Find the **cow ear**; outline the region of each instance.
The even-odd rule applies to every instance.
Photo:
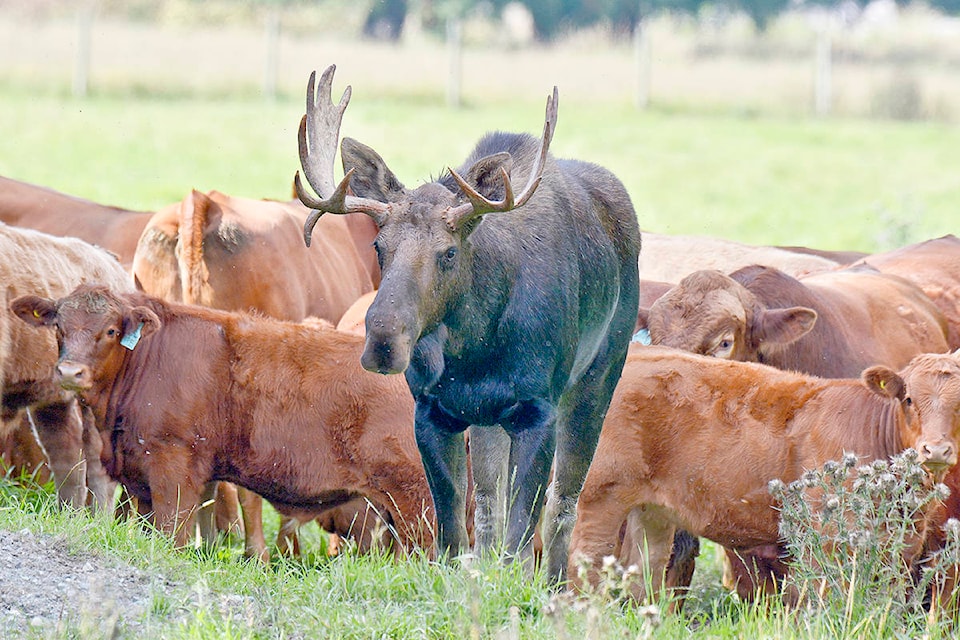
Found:
[[[649,322],[650,308],[641,306],[638,308],[637,321],[634,330],[635,332],[644,329],[649,330]]]
[[[361,143],[354,139],[347,137],[341,141],[341,156],[344,173],[354,169],[350,182],[350,187],[354,195],[361,197],[369,198],[382,202],[394,202],[405,193],[405,187],[387,166],[379,154],[370,147]]]
[[[161,326],[161,322],[156,314],[150,308],[143,306],[137,306],[129,310],[125,315],[123,321],[123,326],[124,340],[126,340],[134,345],[142,337],[148,336],[158,330]]]
[[[758,342],[783,346],[790,344],[807,334],[814,327],[818,314],[812,309],[804,307],[791,307],[780,309],[765,309],[760,312],[758,322],[754,331]]]
[[[513,159],[510,153],[500,152],[480,159],[471,166],[464,177],[465,181],[474,187],[477,192],[489,199],[500,199],[504,197],[504,183],[501,170],[509,176],[513,166]]]
[[[901,400],[905,397],[905,383],[901,377],[894,371],[888,367],[880,365],[870,367],[863,371],[861,378],[863,382],[868,389],[881,396]]]
[[[33,295],[25,295],[14,299],[10,304],[10,308],[11,312],[30,325],[38,327],[43,326],[53,326],[56,322],[57,314],[56,303],[52,300]]]

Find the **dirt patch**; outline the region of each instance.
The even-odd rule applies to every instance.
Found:
[[[41,635],[72,628],[81,628],[86,637],[112,638],[120,629],[132,630],[151,606],[152,595],[158,588],[168,592],[177,585],[109,558],[90,553],[72,551],[64,539],[35,534],[27,530],[17,532],[0,531],[0,637],[7,638],[21,637],[27,633]]]

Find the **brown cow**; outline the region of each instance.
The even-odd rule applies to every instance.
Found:
[[[695,271],[655,302],[645,314],[652,343],[732,360],[762,362],[779,368],[832,378],[853,377],[875,363],[899,369],[918,353],[934,353],[947,351],[945,319],[936,307],[916,286],[896,276],[884,275],[867,266],[816,274],[797,279],[771,267],[751,265],[727,276],[715,271]],[[771,590],[784,572],[776,549],[759,549],[754,553],[729,554],[728,585],[735,584],[742,597],[752,597],[758,589]],[[694,558],[677,558],[678,566],[692,565]]]
[[[947,351],[946,322],[941,312],[916,286],[906,280],[861,267],[821,273],[797,279],[771,267],[752,265],[726,275],[716,271],[699,271],[689,275],[651,306],[646,317],[652,343],[733,360],[761,362],[783,369],[790,369],[827,377],[849,377],[876,363],[899,368],[918,353]]]
[[[574,577],[583,561],[594,568],[587,573],[593,582],[604,557],[615,553],[622,524],[628,515],[633,541],[645,541],[644,560],[649,563],[655,589],[660,589],[675,532],[679,527],[732,549],[748,549],[760,545],[776,545],[779,539],[777,506],[767,487],[773,478],[792,483],[805,471],[852,452],[864,460],[884,459],[912,446],[926,467],[938,477],[957,462],[957,440],[960,435],[960,353],[919,355],[898,373],[881,365],[864,370],[862,379],[824,379],[759,365],[699,356],[668,348],[633,345],[607,416],[596,453],[578,503],[578,519],[572,536],[569,573]]]
[[[56,327],[61,356],[56,368],[61,386],[76,391],[82,402],[92,408],[99,429],[112,445],[105,456],[109,472],[152,509],[155,523],[185,545],[203,485],[216,480],[233,482],[265,497],[282,513],[297,520],[312,519],[327,509],[363,495],[385,506],[402,544],[430,547],[433,529],[423,520],[431,498],[409,421],[414,403],[402,379],[367,373],[359,365],[363,338],[310,323],[297,324],[256,316],[171,303],[140,293],[116,294],[103,287],[81,287],[59,301],[33,296],[22,296],[11,304],[17,315],[31,325]]]
[[[130,278],[115,257],[106,251],[75,238],[60,238],[29,229],[20,229],[0,223],[0,280],[4,285],[4,302],[0,314],[0,396],[2,400],[1,420],[16,429],[23,409],[29,408],[33,427],[48,456],[61,502],[80,507],[88,502],[88,483],[95,506],[105,508],[112,503],[114,487],[99,467],[99,439],[92,430],[92,417],[83,418],[73,395],[55,385],[53,379],[57,356],[56,341],[50,333],[32,328],[17,321],[6,306],[9,301],[20,294],[39,293],[49,296],[63,296],[79,284],[86,282],[107,284],[120,290],[132,290]]]
[[[729,240],[705,236],[669,235],[643,231],[641,235],[643,248],[640,257],[640,278],[675,283],[694,271],[705,270],[718,270],[726,273],[751,264],[761,264],[775,267],[793,276],[798,276],[837,268],[841,263],[813,252],[801,252],[794,248],[749,245]]]
[[[948,235],[914,244],[892,251],[871,255],[863,259],[862,263],[873,267],[882,272],[904,277],[919,286],[923,291],[942,311],[948,323],[948,341],[951,349],[960,348],[960,239],[953,235]]]
[[[325,219],[318,228],[321,251],[308,251],[301,240],[302,228],[309,211],[299,201],[285,202],[240,198],[213,191],[205,194],[194,189],[183,201],[159,211],[150,219],[139,241],[133,265],[133,276],[139,289],[168,301],[202,305],[230,311],[254,311],[282,320],[299,321],[311,315],[335,323],[351,303],[379,283],[379,269],[372,243],[377,231],[376,223],[362,215]],[[258,497],[240,490],[240,500],[244,508],[245,554],[265,560],[269,557],[262,531],[262,507]],[[295,552],[299,549],[294,523],[283,522],[278,547]],[[214,537],[210,514],[200,517],[202,538]],[[206,488],[203,503],[214,498],[214,485]]]
[[[117,255],[124,266],[128,267],[132,263],[137,241],[152,212],[135,211],[104,205],[58,192],[54,190],[0,176],[0,221],[10,225],[37,230],[57,236],[76,237],[109,250]]]

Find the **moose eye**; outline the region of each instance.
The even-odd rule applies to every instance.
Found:
[[[438,260],[439,266],[443,269],[448,269],[452,266],[457,255],[457,247],[449,247],[446,251],[441,254]]]

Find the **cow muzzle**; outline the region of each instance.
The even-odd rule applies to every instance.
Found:
[[[87,366],[67,361],[62,361],[57,364],[56,371],[57,378],[59,383],[62,388],[72,391],[81,391],[88,390],[92,384],[89,368]]]
[[[937,443],[929,442],[919,442],[917,448],[920,462],[934,477],[941,478],[946,471],[957,463],[958,458],[956,445],[948,441],[942,441]]]

